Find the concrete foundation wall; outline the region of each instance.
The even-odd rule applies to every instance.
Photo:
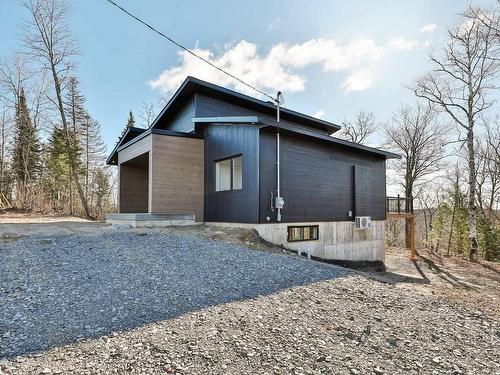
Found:
[[[372,229],[364,230],[354,230],[354,223],[350,221],[344,222],[323,222],[289,223],[253,224],[231,223],[206,223],[208,224],[223,227],[252,228],[256,230],[263,239],[267,241],[284,247],[285,248],[310,254],[312,256],[327,260],[357,261],[361,262],[366,261],[370,262],[379,261],[385,262],[385,221],[372,221]],[[287,226],[319,225],[319,240],[312,241],[290,242],[287,241]]]
[[[200,225],[194,221],[194,215],[178,214],[164,214],[134,213],[111,213],[106,215],[106,223],[114,225],[123,225],[138,228],[145,227],[149,228],[156,227],[184,226],[193,225]]]

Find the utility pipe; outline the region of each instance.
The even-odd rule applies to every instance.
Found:
[[[279,127],[278,130],[276,137],[276,158],[277,180],[277,194],[276,201],[280,200],[281,199],[280,188],[280,136]],[[278,92],[277,95],[276,103],[277,107],[277,121],[279,124],[280,118],[280,98],[281,92]],[[281,210],[279,202],[278,204],[274,204],[277,206],[277,221],[281,223]]]

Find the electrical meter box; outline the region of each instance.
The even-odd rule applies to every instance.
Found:
[[[276,197],[275,200],[275,208],[278,209],[283,209],[285,201],[284,203],[284,201],[283,197]]]

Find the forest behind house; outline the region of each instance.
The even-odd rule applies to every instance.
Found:
[[[361,109],[355,119],[344,121],[339,137],[355,142],[379,146],[402,155],[402,159],[388,162],[388,183],[398,185],[402,197],[413,197],[416,210],[419,246],[441,254],[496,261],[500,261],[500,109],[497,99],[500,85],[500,6],[497,2],[496,8],[468,8],[458,15],[456,24],[449,27],[447,44],[429,56],[429,69],[404,86],[415,96],[411,103],[402,103],[389,120],[381,121],[371,112]],[[0,58],[0,208],[36,213],[71,215],[98,220],[116,209],[116,177],[113,170],[104,165],[108,151],[101,135],[101,127],[113,124],[100,124],[86,106],[85,93],[81,90],[77,67],[80,50],[68,21],[68,4],[61,0],[26,0],[20,4],[26,9],[26,19],[21,28],[20,49]],[[404,223],[388,219],[386,234],[387,246],[404,246]],[[143,103],[142,125],[148,127],[154,118],[154,108],[160,105]],[[135,125],[135,118],[131,112],[124,115],[124,128]]]

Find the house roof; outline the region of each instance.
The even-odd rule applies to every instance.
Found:
[[[118,153],[118,148],[129,141],[133,139],[142,133],[144,133],[147,129],[135,127],[128,127],[125,131],[119,138],[113,150],[106,160],[106,165],[116,165],[118,161],[117,159]]]
[[[148,129],[133,127],[128,128],[120,138],[106,162],[109,165],[116,165],[118,161],[118,151],[128,146],[142,137],[152,133],[158,133],[176,136],[196,136],[186,133],[164,130],[156,128],[160,121],[167,121],[176,114],[177,110],[195,93],[218,98],[218,99],[265,114],[274,116],[276,112],[275,103],[263,101],[193,77],[188,76],[159,114]],[[284,122],[277,122],[266,117],[252,116],[208,117],[196,117],[192,119],[195,124],[210,123],[218,123],[233,124],[242,123],[259,124],[263,126],[269,126],[289,132],[325,141],[345,147],[382,156],[386,158],[401,158],[401,156],[390,152],[333,137],[314,130],[322,130],[331,134],[340,129],[339,125],[319,119],[285,108],[280,108],[280,117]],[[295,122],[302,126],[297,126],[285,122]]]
[[[200,124],[216,123],[221,124],[240,124],[247,123],[259,125],[263,127],[271,127],[291,133],[298,134],[318,140],[324,141],[344,147],[381,156],[387,159],[401,159],[400,155],[391,152],[361,144],[352,142],[306,129],[301,127],[258,117],[259,116],[242,116],[240,117],[233,116],[229,117],[213,117],[193,118],[193,122]]]
[[[160,129],[155,129],[151,128],[147,129],[141,128],[130,128],[127,131],[136,133],[131,137],[127,137],[127,133],[119,140],[106,162],[107,165],[118,165],[118,152],[126,148],[147,136],[151,134],[157,134],[180,137],[197,138],[201,138],[201,136],[194,134],[168,130]]]
[[[155,128],[160,121],[168,120],[182,105],[188,99],[195,93],[217,98],[226,102],[273,116],[276,114],[276,106],[273,102],[265,101],[216,85],[190,76],[188,76],[163,109],[154,121],[150,127]],[[341,127],[336,124],[304,114],[285,108],[280,108],[280,117],[285,121],[296,122],[313,129],[325,131],[331,133],[338,131]]]

